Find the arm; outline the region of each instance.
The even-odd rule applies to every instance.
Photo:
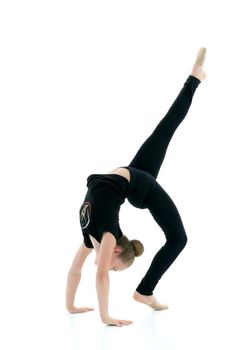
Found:
[[[130,321],[122,320],[118,320],[113,318],[109,316],[108,312],[109,292],[109,269],[111,262],[113,252],[116,245],[116,239],[110,232],[106,232],[103,236],[100,247],[99,254],[98,264],[96,276],[96,285],[100,316],[103,323],[110,325],[114,325],[118,326],[127,325],[133,322]]]
[[[71,266],[67,277],[66,298],[66,309],[70,312],[83,312],[93,310],[89,308],[78,308],[74,307],[74,302],[76,291],[80,281],[81,277],[81,273],[83,265],[87,257],[93,250],[93,249],[88,248],[82,243],[77,252],[75,256]]]
[[[98,259],[98,263],[96,275],[96,285],[100,316],[103,322],[108,318],[108,310],[109,288],[109,269],[111,262],[112,255],[116,244],[116,240],[114,236],[110,233],[105,233],[103,236],[100,247]]]

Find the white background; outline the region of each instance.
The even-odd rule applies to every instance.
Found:
[[[231,329],[233,305],[232,300],[232,128],[232,14],[230,1],[114,1],[44,1],[3,1],[0,6],[0,80],[1,96],[0,113],[1,191],[0,195],[1,235],[0,267],[1,271],[0,306],[2,348],[43,349],[47,348],[62,349],[180,349],[232,349]],[[145,252],[130,269],[119,273],[111,272],[110,312],[113,317],[132,319],[134,324],[127,327],[108,327],[100,322],[95,287],[95,275],[94,254],[88,258],[76,297],[76,306],[94,306],[95,312],[79,315],[69,315],[65,309],[65,292],[67,272],[82,238],[78,218],[78,212],[86,191],[86,177],[92,173],[105,173],[119,166],[128,164],[142,143],[150,134],[171,105],[191,71],[198,49],[204,45],[207,49],[206,67],[207,77],[197,88],[189,113],[172,140],[157,180],[170,195],[179,209],[188,237],[188,244],[158,284],[155,294],[160,301],[169,304],[170,309],[158,313],[132,300],[132,294],[146,271],[155,253],[165,241],[163,233],[147,211],[134,208],[126,201],[121,210],[120,224],[123,231],[130,239],[139,238],[145,246]]]

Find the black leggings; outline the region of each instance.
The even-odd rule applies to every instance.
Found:
[[[149,210],[153,217],[165,234],[166,238],[166,243],[157,253],[154,257],[150,266],[144,277],[136,289],[140,293],[144,295],[152,295],[155,287],[162,276],[184,248],[187,242],[187,236],[181,218],[177,209],[172,200],[162,187],[155,180],[149,193],[146,199],[145,207]],[[201,81],[190,74],[183,87],[165,116],[159,123],[153,132],[140,148],[131,162],[129,166],[143,170],[151,174],[156,179],[165,156],[168,145],[175,131],[186,115],[190,107],[194,93],[200,82]]]

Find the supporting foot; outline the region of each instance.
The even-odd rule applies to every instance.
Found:
[[[191,75],[197,78],[201,81],[205,79],[206,77],[206,73],[203,69],[203,67],[205,59],[206,51],[207,51],[206,48],[200,48],[197,55],[195,62],[195,63],[192,70]]]
[[[133,299],[138,302],[142,303],[150,307],[154,310],[158,310],[156,311],[167,309],[168,307],[168,305],[163,304],[159,303],[153,295],[147,296],[148,295],[143,295],[135,291],[134,296],[133,294]]]

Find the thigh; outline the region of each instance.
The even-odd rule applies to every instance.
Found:
[[[146,206],[152,215],[154,219],[164,232],[167,239],[176,241],[182,237],[186,238],[186,235],[183,223],[178,210],[175,204],[171,198],[168,194],[157,181],[155,181],[145,202]]]

